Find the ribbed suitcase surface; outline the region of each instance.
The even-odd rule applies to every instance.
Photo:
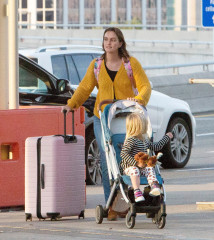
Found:
[[[74,143],[64,143],[64,138],[61,136],[45,136],[41,138],[40,164],[38,161],[38,138],[35,137],[26,139],[26,157],[25,180],[25,213],[41,218],[45,218],[49,217],[54,218],[55,216],[60,217],[66,216],[79,215],[85,208],[85,157],[84,138],[81,136],[75,136],[78,142]]]

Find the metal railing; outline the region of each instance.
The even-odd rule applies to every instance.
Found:
[[[191,78],[190,80],[189,78],[189,83],[194,84],[194,83],[197,84],[210,84],[213,88],[214,86],[214,79],[195,79]]]
[[[121,29],[129,29],[158,30],[168,30],[187,31],[191,30],[198,31],[211,31],[211,29],[209,28],[204,28],[203,26],[199,25],[173,25],[161,24],[163,25],[155,24],[145,24],[147,25],[141,24],[132,24],[128,23],[120,24],[110,24],[112,23],[106,24],[90,24],[86,23],[82,24],[70,24],[40,23],[35,24],[27,23],[22,23],[24,22],[17,24],[20,29],[24,28],[31,29],[104,29],[110,27],[117,27]]]
[[[127,43],[133,45],[131,46],[136,46],[139,44],[149,44],[152,46],[156,46],[162,44],[171,45],[169,46],[174,47],[177,45],[187,45],[191,48],[195,45],[200,45],[209,48],[213,46],[213,42],[211,41],[201,41],[173,40],[147,40],[131,39],[127,39],[126,41]],[[48,41],[52,41],[54,40],[59,41],[63,41],[69,43],[67,44],[71,44],[73,42],[85,42],[91,45],[101,44],[102,40],[101,38],[79,38],[59,37],[39,36],[19,36],[19,41],[22,42],[30,40],[36,40],[40,42],[41,43],[47,43]]]
[[[180,74],[180,69],[183,68],[194,67],[198,66],[202,66],[202,71],[210,72],[209,67],[210,65],[214,65],[214,61],[207,61],[205,62],[197,62],[182,64],[163,65],[144,66],[143,67],[146,72],[148,72],[150,70],[159,70],[168,69],[172,69],[172,73],[177,75]]]

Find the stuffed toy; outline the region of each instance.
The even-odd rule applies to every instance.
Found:
[[[137,153],[134,157],[137,162],[142,163],[143,167],[143,168],[147,166],[147,162],[148,162],[149,155],[143,152],[138,152],[140,153]]]
[[[158,159],[163,155],[162,153],[158,153],[158,155],[150,156],[147,154],[143,152],[139,152],[139,153],[134,156],[134,157],[137,162],[141,162],[143,164],[143,168],[146,167],[153,167],[155,166]]]

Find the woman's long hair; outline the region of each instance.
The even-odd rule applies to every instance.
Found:
[[[126,139],[130,137],[135,137],[140,139],[144,141],[144,140],[148,138],[147,132],[148,128],[148,123],[147,119],[144,114],[136,113],[131,113],[131,114],[127,116],[126,121]]]
[[[119,28],[111,27],[109,28],[107,28],[104,32],[103,36],[103,40],[102,47],[104,51],[104,54],[100,57],[105,60],[106,54],[104,47],[104,37],[106,32],[110,31],[114,32],[117,36],[119,40],[120,44],[122,41],[122,45],[118,50],[119,57],[124,59],[124,61],[128,60],[130,57],[130,56],[126,48],[126,44],[127,45],[125,41],[124,36],[122,32]]]

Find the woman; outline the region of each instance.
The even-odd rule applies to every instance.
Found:
[[[107,167],[102,136],[100,121],[98,111],[98,107],[100,102],[107,99],[127,99],[140,101],[145,107],[147,104],[151,94],[151,87],[148,79],[145,73],[137,59],[133,57],[131,57],[126,49],[126,43],[123,35],[120,29],[112,27],[105,30],[103,36],[103,41],[102,45],[104,53],[101,57],[101,63],[99,69],[98,80],[94,73],[96,58],[91,62],[84,77],[76,90],[74,94],[68,102],[63,108],[68,112],[81,106],[89,97],[95,86],[98,88],[98,93],[96,99],[94,110],[94,131],[100,152],[102,173],[102,178],[104,190],[105,200],[107,202],[110,192],[110,187]],[[125,63],[130,63],[133,76],[136,87],[139,93],[136,97],[133,89],[133,85],[130,79],[125,68]],[[110,208],[108,215],[108,220],[116,220],[117,214]],[[105,106],[106,105],[102,105],[102,112]]]

